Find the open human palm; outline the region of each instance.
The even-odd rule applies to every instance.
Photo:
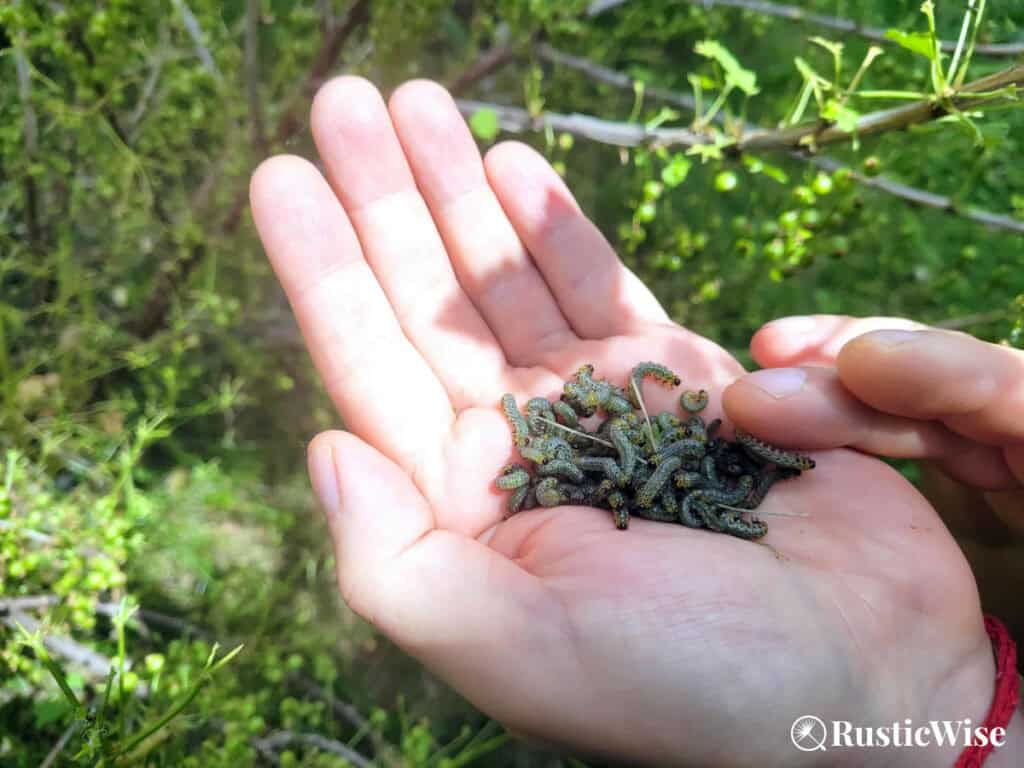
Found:
[[[449,94],[430,82],[409,82],[386,105],[372,84],[342,77],[324,86],[312,107],[312,130],[327,176],[299,157],[275,157],[262,165],[253,177],[251,196],[256,225],[305,335],[307,345],[348,431],[323,433],[310,446],[310,469],[335,541],[340,589],[349,605],[486,711],[519,732],[593,752],[660,764],[789,764],[802,757],[789,743],[789,725],[802,713],[863,722],[985,716],[994,670],[973,579],[958,549],[928,503],[901,476],[878,460],[844,448],[818,453],[816,470],[775,487],[761,508],[770,524],[765,546],[701,530],[637,519],[620,532],[606,511],[580,507],[537,509],[502,520],[507,497],[492,481],[514,454],[510,431],[497,405],[503,392],[553,397],[581,363],[593,363],[599,376],[621,382],[633,364],[647,359],[667,364],[690,387],[711,391],[710,417],[721,413],[721,392],[744,371],[721,347],[672,323],[648,290],[624,267],[545,160],[523,144],[498,144],[483,161]],[[644,398],[654,411],[672,409],[677,394],[648,383]]]

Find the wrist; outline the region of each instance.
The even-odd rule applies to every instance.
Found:
[[[1024,712],[1020,701],[1008,724],[1004,745],[993,752],[984,764],[984,768],[1015,768],[1024,764]]]
[[[890,768],[900,768],[905,765],[944,768],[965,765],[996,768],[1024,765],[1024,719],[1019,700],[1014,705],[1007,701],[1008,688],[1015,689],[1019,682],[1011,639],[1008,647],[986,633],[976,649],[965,655],[940,680],[913,722],[915,726],[950,723],[954,728],[960,723],[960,737],[944,744],[933,743],[926,747],[897,751],[892,760],[879,759],[876,764]],[[994,746],[984,758],[977,749],[969,749],[968,745],[986,743],[978,739],[992,740]],[[996,659],[997,644],[1002,646],[1003,659]],[[972,758],[978,762],[960,763],[961,758]],[[1011,657],[1007,663],[1007,651]],[[1013,710],[1006,711],[1008,704]]]
[[[895,665],[892,658],[886,660],[885,673],[872,677],[876,680],[887,679],[891,684],[876,689],[877,695],[862,716],[861,724],[884,732],[864,736],[853,745],[829,751],[827,765],[870,766],[874,768],[954,768],[977,729],[986,723],[995,691],[996,665],[992,643],[984,629],[979,626],[975,636],[960,644],[958,652],[932,655],[926,652],[916,652]],[[1010,744],[1011,738],[1018,738],[1015,725],[1013,734],[1007,732],[1006,745],[995,752],[1005,751],[1008,758],[1023,744]],[[934,648],[941,644],[918,637],[909,647],[921,649]],[[992,754],[983,768],[993,768],[996,755]]]

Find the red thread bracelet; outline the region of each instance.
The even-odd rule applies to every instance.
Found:
[[[1006,729],[1017,707],[1020,693],[1020,679],[1016,667],[1016,646],[1005,625],[998,619],[992,616],[985,616],[984,625],[992,643],[996,664],[995,690],[992,704],[982,727],[987,734],[995,728]],[[984,746],[967,746],[953,768],[979,768],[994,749],[994,745],[988,740]]]

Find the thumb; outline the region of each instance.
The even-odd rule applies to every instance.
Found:
[[[518,670],[522,646],[509,641],[536,624],[535,612],[546,596],[537,579],[480,541],[435,526],[433,510],[401,467],[351,433],[330,430],[317,436],[308,447],[308,461],[313,487],[326,514],[336,554],[338,582],[346,604],[408,652],[421,659],[480,706],[497,712],[501,708],[492,700],[502,686],[494,687],[505,671]],[[530,675],[516,674],[519,684]]]
[[[375,625],[383,622],[378,610],[389,602],[386,576],[402,553],[429,533],[434,527],[433,512],[408,475],[394,463],[361,439],[348,432],[333,430],[317,435],[307,448],[308,467],[313,488],[326,517],[334,546],[338,581],[344,599],[351,608]]]

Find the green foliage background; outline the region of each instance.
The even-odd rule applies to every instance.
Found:
[[[64,734],[70,738],[60,760],[88,765],[131,761],[152,765],[347,764],[307,743],[260,753],[258,740],[277,730],[325,736],[387,765],[557,765],[566,761],[507,740],[508,736],[346,611],[334,589],[331,555],[303,473],[303,444],[319,429],[336,425],[253,231],[244,200],[248,174],[269,150],[314,155],[305,125],[313,68],[324,40],[346,18],[347,2],[164,0],[46,3],[23,0],[0,5],[0,424],[0,763],[38,766]],[[951,213],[918,209],[861,185],[846,171],[829,176],[783,153],[704,161],[674,149],[627,150],[553,133],[524,137],[550,156],[594,219],[680,322],[724,344],[744,360],[751,332],[768,319],[795,313],[891,314],[950,324],[989,339],[1024,345],[1024,266],[1020,234],[986,229]],[[822,30],[738,10],[639,0],[588,18],[585,3],[499,0],[483,3],[375,1],[326,72],[361,72],[387,91],[411,76],[454,82],[497,40],[509,43],[518,56],[465,91],[472,99],[615,119],[688,124],[692,115],[665,115],[658,100],[611,88],[531,55],[528,43],[539,39],[655,86],[690,93],[689,75],[703,75],[712,93],[718,71],[693,49],[698,40],[717,39],[756,74],[760,94],[728,106],[747,120],[771,128],[789,112],[803,85],[794,56],[830,74],[830,54],[806,40]],[[1001,109],[975,121],[943,120],[829,152],[858,172],[886,175],[966,204],[1024,217],[1024,118]],[[929,89],[927,59],[889,44],[863,81],[870,89]],[[884,27],[924,29],[917,7],[874,0],[802,3],[804,7]],[[992,3],[980,40],[1020,40],[1024,3]],[[246,13],[258,9],[259,73],[245,73]],[[245,650],[210,678],[202,673],[215,641]],[[940,4],[939,36],[956,40],[963,4]],[[77,708],[46,669],[38,638],[48,638]],[[847,79],[868,51],[866,40],[846,38],[843,61]],[[140,743],[131,742],[187,698],[189,707]],[[976,56],[969,74],[974,79],[1010,63]],[[105,659],[126,665],[106,694]],[[37,637],[28,641],[16,627],[27,615]],[[866,111],[889,105],[852,98],[850,107]],[[266,126],[262,138],[253,131],[255,102]],[[54,650],[52,638],[68,642],[79,656]],[[126,620],[120,601],[142,608]],[[486,116],[475,123],[479,135],[489,136]],[[277,130],[296,114],[297,130]]]

